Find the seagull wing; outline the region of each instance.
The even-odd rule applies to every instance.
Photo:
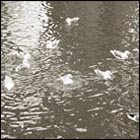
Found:
[[[115,50],[110,50],[110,52],[115,58],[119,59],[123,59],[123,53],[119,51]]]

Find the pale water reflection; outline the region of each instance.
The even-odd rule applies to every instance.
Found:
[[[25,1],[3,1],[1,4],[1,30],[2,34],[1,38],[2,42],[1,51],[1,130],[1,138],[29,139],[32,138],[38,139],[57,138],[90,138],[105,139],[110,138],[119,139],[135,139],[139,138],[139,125],[128,118],[127,113],[137,112],[139,109],[139,22],[139,7],[138,2],[134,1],[128,2],[100,1],[92,2],[82,2],[71,1],[67,2]],[[6,75],[11,79],[14,84],[8,93],[4,80]],[[102,74],[102,77],[109,74],[109,78],[99,78]],[[105,73],[107,69],[111,73]],[[127,51],[131,53],[123,53]]]

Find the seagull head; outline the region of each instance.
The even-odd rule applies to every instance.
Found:
[[[130,55],[130,52],[129,51],[125,51],[126,56],[127,55]]]
[[[74,77],[70,74],[67,74],[68,79],[69,78],[73,78]]]
[[[107,75],[112,75],[112,72],[108,70],[106,72]]]

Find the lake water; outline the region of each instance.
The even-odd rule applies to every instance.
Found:
[[[136,1],[118,2],[112,1],[90,1],[86,2],[82,1],[56,2],[36,1],[3,1],[1,4],[1,56],[1,138],[4,139],[32,139],[59,138],[66,139],[70,138],[111,139],[139,139],[139,125],[128,119],[126,113],[131,112],[137,112],[139,109],[139,3]],[[103,71],[108,70],[112,71],[114,76],[114,80],[99,80],[94,70],[98,68]],[[110,50],[128,51],[132,53],[128,60],[117,60],[110,52]],[[14,86],[9,92],[4,86],[5,75],[8,75],[14,81]],[[73,78],[73,83],[68,85],[63,85],[59,78],[70,73]],[[74,18],[79,17],[79,21],[75,25],[68,26],[66,22],[66,18]],[[19,56],[13,53],[18,51],[29,55],[28,59],[23,56]]]

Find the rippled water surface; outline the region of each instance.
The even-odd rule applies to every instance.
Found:
[[[139,111],[139,59],[139,6],[137,1],[117,2],[111,1],[105,2],[101,1],[93,2],[72,2],[21,1],[3,1],[1,4],[1,38],[2,42],[1,49],[1,132],[1,138],[13,138],[17,139],[22,138],[35,138],[39,139],[52,138],[92,138],[105,139],[109,138],[120,139],[135,139],[139,138],[139,125],[127,118],[126,113]],[[94,71],[97,67],[103,71],[108,70],[113,71],[114,79],[105,81],[98,79]],[[131,52],[131,56],[126,60],[118,60],[109,52],[114,49],[121,51],[127,50]],[[5,75],[8,75],[14,81],[14,86],[9,92],[4,86]],[[63,75],[72,74],[74,83],[65,85],[59,80]],[[74,25],[68,26],[66,22],[66,18],[73,18],[79,16],[79,21]],[[15,52],[24,53],[28,58],[22,55],[15,54]]]

